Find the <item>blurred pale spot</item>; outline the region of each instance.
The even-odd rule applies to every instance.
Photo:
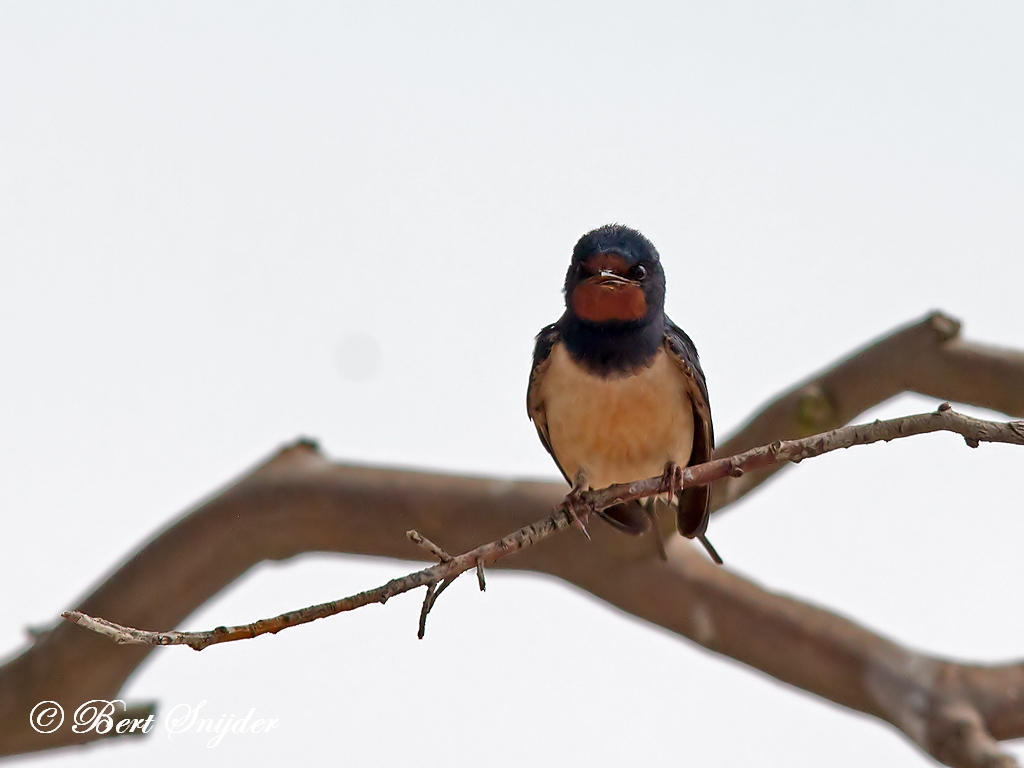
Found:
[[[380,345],[375,338],[370,335],[362,333],[352,333],[342,337],[337,345],[334,357],[334,366],[344,379],[354,382],[364,382],[373,379],[378,373],[381,367],[382,359],[382,351]]]

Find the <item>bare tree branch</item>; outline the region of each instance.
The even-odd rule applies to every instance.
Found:
[[[567,497],[554,513],[513,533],[454,557],[413,530],[407,533],[408,538],[441,559],[440,564],[413,573],[357,595],[292,611],[245,625],[193,632],[155,632],[128,627],[78,611],[63,612],[62,618],[122,644],[163,645],[187,645],[198,651],[215,644],[253,638],[375,603],[384,603],[394,596],[422,586],[428,586],[420,618],[419,637],[424,637],[426,619],[435,599],[435,587],[441,582],[450,582],[466,571],[476,568],[483,588],[482,566],[536,544],[559,531],[572,527],[574,520]],[[973,449],[983,442],[997,442],[1024,445],[1024,421],[1002,423],[972,418],[953,411],[947,402],[934,412],[846,427],[796,440],[777,442],[738,454],[679,470],[678,489],[704,485],[725,477],[740,477],[753,470],[801,461],[841,449],[939,431],[959,433]],[[670,487],[664,475],[579,494],[591,514],[621,503],[667,492]]]
[[[716,455],[728,456],[779,439],[793,439],[845,425],[872,407],[904,392],[914,392],[945,401],[964,403],[989,408],[1014,417],[1024,417],[1024,352],[986,347],[959,339],[960,323],[940,313],[935,313],[892,333],[776,398],[716,450]],[[726,478],[714,484],[712,507],[718,511],[745,495],[776,473],[781,466],[773,466],[736,478]]]
[[[908,650],[826,610],[766,590],[710,561],[677,537],[668,544],[668,560],[658,560],[647,541],[622,536],[604,526],[594,526],[592,544],[577,536],[555,536],[543,547],[527,548],[492,565],[554,574],[626,611],[801,689],[892,723],[934,756],[953,766],[1013,765],[993,741],[1024,737],[1024,663],[980,666],[953,663]],[[443,533],[448,550],[461,553],[548,514],[565,496],[564,484],[468,478],[337,465],[322,458],[311,443],[299,443],[281,453],[165,530],[74,607],[80,612],[127,625],[169,630],[258,562],[318,550],[422,560],[424,550],[403,536],[408,529]],[[1024,354],[971,345],[935,328],[930,318],[878,343],[884,354],[869,349],[829,373],[828,397],[851,416],[905,389],[1024,416]],[[64,622],[36,636],[31,646],[0,667],[0,754],[14,754],[93,740],[96,736],[63,729],[44,737],[29,728],[28,712],[38,700],[54,699],[71,711],[88,699],[112,699],[153,646],[117,644]],[[726,454],[837,425],[834,421],[792,433],[797,396],[784,407],[770,406],[721,449]],[[759,470],[718,482],[727,484],[755,478]]]

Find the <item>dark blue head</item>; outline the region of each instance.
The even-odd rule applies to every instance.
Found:
[[[566,311],[559,323],[561,335],[571,355],[593,372],[603,375],[616,375],[645,367],[656,356],[664,341],[665,318],[664,314],[665,278],[657,250],[641,233],[621,225],[608,225],[587,233],[576,244],[565,282]]]
[[[575,245],[564,288],[567,310],[579,320],[586,323],[621,325],[648,322],[662,317],[665,295],[665,278],[658,253],[653,244],[639,232],[622,225],[613,224],[598,228],[584,235]]]

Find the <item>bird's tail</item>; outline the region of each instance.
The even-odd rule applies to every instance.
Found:
[[[601,517],[619,530],[630,534],[637,535],[644,533],[649,527],[649,517],[639,501],[629,501],[612,506],[599,512]]]

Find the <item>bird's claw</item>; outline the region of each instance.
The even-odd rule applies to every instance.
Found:
[[[683,468],[673,461],[668,461],[665,466],[663,475],[661,488],[663,493],[667,494],[667,502],[670,507],[674,497],[678,496],[682,485],[682,476]]]
[[[582,532],[589,542],[591,537],[586,526],[592,507],[582,496],[588,486],[585,473],[581,470],[576,476],[571,490],[565,500],[565,508],[573,526]]]

